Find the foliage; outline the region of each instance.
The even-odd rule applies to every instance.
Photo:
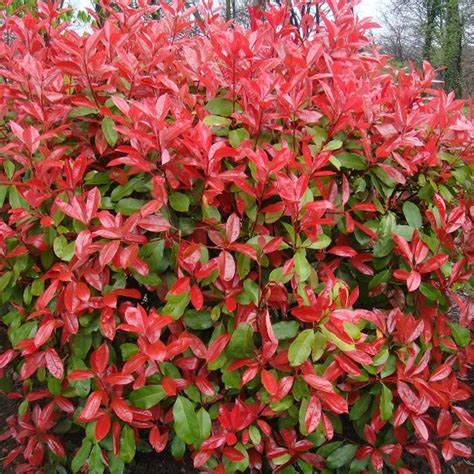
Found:
[[[422,71],[397,70],[372,48],[367,36],[372,22],[355,19],[346,1],[328,1],[318,29],[304,14],[298,29],[289,22],[286,8],[253,9],[249,27],[227,24],[208,6],[195,15],[182,2],[162,3],[159,20],[145,0],[133,7],[121,0],[112,9],[104,2],[102,26],[82,36],[59,20],[58,6],[38,1],[38,12],[1,18],[0,293],[1,326],[9,346],[0,356],[3,386],[20,403],[2,438],[17,442],[3,464],[16,462],[18,472],[121,472],[141,450],[169,448],[178,459],[190,451],[195,467],[218,473],[272,468],[287,473],[381,471],[384,465],[403,474],[402,451],[427,458],[433,472],[440,472],[440,459],[471,455],[462,438],[469,438],[474,420],[461,405],[471,394],[463,380],[472,359],[468,306],[455,292],[472,278],[471,188],[473,123],[463,114],[463,102],[430,87],[435,73],[426,62]],[[460,308],[458,320],[447,315],[452,301]]]

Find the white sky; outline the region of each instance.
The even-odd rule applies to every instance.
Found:
[[[361,4],[357,7],[357,11],[363,16],[368,16],[377,17],[377,13],[380,9],[384,2],[384,0],[361,0]],[[90,5],[90,0],[69,0],[70,4],[75,7],[82,7]]]

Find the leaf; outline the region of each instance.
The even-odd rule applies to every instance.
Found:
[[[417,205],[410,201],[405,201],[403,205],[403,212],[407,222],[409,226],[417,229],[422,226],[422,218],[421,213]]]
[[[130,463],[134,459],[136,450],[135,435],[133,428],[126,424],[122,428],[120,439],[120,447],[119,458],[125,463]]]
[[[102,474],[105,468],[103,463],[102,456],[102,451],[98,443],[93,448],[90,454],[89,461],[88,459],[89,474]]]
[[[190,444],[198,443],[201,439],[200,434],[200,424],[197,416],[195,412],[195,405],[188,399],[182,396],[178,396],[173,406],[173,414],[174,426],[176,433],[185,443]]]
[[[367,411],[370,405],[372,397],[369,393],[365,393],[357,400],[351,408],[349,416],[350,420],[359,420]]]
[[[254,354],[253,331],[252,327],[247,323],[243,323],[238,326],[234,331],[231,338],[226,350],[227,354],[233,357],[241,359],[245,357],[249,357]]]
[[[229,133],[229,143],[230,143],[232,147],[237,148],[240,144],[241,143],[249,138],[249,133],[246,129],[242,128],[238,128],[240,129],[230,130]]]
[[[296,321],[282,321],[272,325],[275,337],[279,340],[291,339],[297,335],[299,327],[299,323]]]
[[[295,270],[301,282],[306,281],[309,277],[311,273],[312,268],[308,261],[307,262],[306,256],[304,250],[299,249],[295,254],[294,258]]]
[[[364,156],[353,153],[344,152],[337,155],[336,158],[339,162],[341,167],[350,169],[359,170],[364,170],[367,166],[367,162]]]
[[[75,246],[75,242],[68,243],[64,236],[59,236],[54,239],[53,246],[54,253],[62,260],[66,261],[70,261],[74,255]]]
[[[118,133],[115,127],[115,123],[114,122],[111,118],[107,117],[105,117],[102,122],[102,131],[106,140],[110,147],[114,148],[116,144],[118,139]]]
[[[208,439],[211,433],[211,419],[209,413],[202,407],[197,411],[197,416],[199,427],[200,439],[203,440]]]
[[[453,322],[448,322],[451,329],[451,333],[454,340],[458,346],[462,347],[466,347],[469,345],[471,336],[470,335],[470,330],[464,327],[457,323]]]
[[[171,206],[175,211],[180,212],[188,212],[190,204],[190,200],[188,196],[185,194],[178,192],[172,192],[169,196],[169,201]]]
[[[318,234],[317,239],[316,241],[307,240],[301,245],[305,248],[314,250],[318,250],[326,248],[330,245],[331,241],[331,238],[325,234]]]
[[[335,469],[340,468],[346,465],[353,459],[355,454],[357,450],[357,446],[352,444],[347,444],[335,450],[327,457],[326,461],[327,467],[331,469]]]
[[[391,391],[386,385],[382,384],[382,391],[381,391],[379,407],[382,420],[386,421],[390,419],[393,413],[394,406],[392,400],[393,396]]]
[[[129,399],[130,403],[135,406],[140,408],[147,409],[151,408],[159,403],[168,396],[164,390],[161,385],[148,385],[135,390],[130,394]]]
[[[306,329],[300,333],[290,346],[288,353],[288,358],[291,366],[297,366],[301,365],[304,361],[308,360],[311,353],[312,345],[315,335],[313,329]]]
[[[343,142],[342,141],[338,139],[334,139],[329,142],[324,146],[323,151],[333,151],[338,149],[342,147]]]
[[[186,326],[192,329],[197,330],[202,330],[211,328],[213,326],[213,322],[211,316],[211,314],[207,311],[187,310],[184,316],[184,321]]]
[[[223,98],[213,98],[207,103],[205,107],[211,114],[218,115],[223,117],[227,117],[231,115],[233,110],[233,104],[231,100]]]
[[[230,119],[221,116],[215,115],[209,115],[204,118],[203,122],[207,125],[213,127],[226,127],[230,125],[231,121]]]
[[[86,438],[83,438],[81,446],[75,455],[71,462],[71,469],[73,473],[77,473],[86,462],[88,460],[92,447],[91,441]]]
[[[92,115],[97,113],[97,109],[92,107],[84,106],[79,106],[77,107],[73,107],[70,111],[68,115],[71,118],[83,117],[88,115]]]

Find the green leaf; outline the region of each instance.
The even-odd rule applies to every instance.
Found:
[[[211,316],[211,314],[207,311],[187,310],[184,316],[184,321],[186,326],[192,329],[197,330],[202,330],[211,328],[213,326],[213,322]]]
[[[249,138],[249,133],[246,129],[242,128],[241,128],[229,131],[229,142],[231,146],[235,148],[239,146],[240,144],[241,143]]]
[[[68,243],[65,237],[61,235],[55,238],[53,244],[53,249],[56,256],[65,261],[70,261],[74,255],[75,245],[74,241]]]
[[[320,328],[322,333],[326,336],[328,340],[338,347],[341,351],[346,352],[354,351],[355,350],[355,346],[356,345],[347,343],[339,338],[332,332],[327,329],[323,324]]]
[[[357,446],[352,444],[347,444],[339,448],[334,451],[327,457],[326,462],[328,468],[333,469],[341,468],[347,464],[353,459],[357,449]]]
[[[272,325],[275,336],[278,340],[292,339],[298,333],[299,325],[298,321],[282,321]]]
[[[133,198],[124,198],[119,201],[116,205],[116,209],[124,216],[129,216],[135,213],[140,211],[146,203],[147,201]]]
[[[350,420],[357,420],[361,418],[367,411],[370,405],[371,400],[371,396],[369,393],[365,393],[357,400],[351,408],[349,416]]]
[[[375,243],[374,248],[374,257],[381,258],[382,258],[389,255],[392,251],[394,247],[393,239],[389,236],[384,236],[386,237],[382,237]]]
[[[312,268],[307,259],[305,253],[303,249],[298,249],[294,257],[295,270],[299,278],[302,282],[306,281],[309,277],[311,273]]]
[[[288,354],[288,358],[291,366],[298,366],[308,359],[311,353],[312,345],[315,335],[313,329],[307,329],[302,331],[292,343],[289,348]]]
[[[115,123],[114,122],[111,118],[107,117],[105,117],[102,122],[102,131],[106,140],[110,147],[114,147],[116,145],[118,138],[118,133],[115,127]]]
[[[6,176],[9,180],[13,177],[15,170],[15,165],[12,161],[8,160],[5,160],[3,163],[3,167],[5,171]]]
[[[134,391],[130,394],[129,399],[130,403],[135,406],[140,408],[147,409],[151,408],[156,405],[168,396],[161,385],[149,385],[140,388]]]
[[[225,127],[229,126],[231,122],[230,119],[221,116],[215,115],[209,115],[204,118],[203,122],[207,125],[213,127]]]
[[[89,474],[102,474],[104,471],[104,465],[102,459],[102,452],[99,444],[96,444],[90,453],[89,461],[88,459]]]
[[[394,354],[390,354],[384,365],[384,367],[381,373],[380,372],[380,377],[383,378],[387,377],[391,375],[395,372],[396,368],[396,363],[397,359],[395,355]]]
[[[381,391],[379,407],[382,420],[386,421],[390,419],[393,413],[394,406],[392,400],[393,398],[391,390],[382,383],[382,391]]]
[[[231,100],[223,98],[213,98],[207,103],[205,107],[211,114],[218,115],[223,117],[227,117],[231,115],[233,111],[233,104]]]
[[[10,281],[13,276],[13,272],[9,271],[7,271],[1,276],[0,277],[0,291],[3,291],[7,286],[10,282]]]
[[[389,281],[391,274],[391,270],[387,269],[375,275],[370,281],[368,287],[369,290],[371,290],[381,284],[381,283]]]
[[[210,435],[211,431],[211,419],[209,414],[204,408],[200,408],[197,414],[197,416],[199,427],[200,439],[203,440],[207,439]]]
[[[419,289],[422,294],[428,299],[432,301],[440,301],[440,302],[444,299],[442,294],[439,289],[435,288],[431,285],[427,283],[423,282],[421,282]]]
[[[120,447],[119,458],[125,463],[130,463],[134,459],[136,451],[135,434],[133,429],[129,425],[125,424],[122,429],[120,440]]]
[[[407,222],[409,226],[419,229],[422,225],[422,216],[420,211],[417,205],[410,201],[406,201],[403,205],[403,212]]]
[[[18,343],[23,340],[28,339],[34,336],[37,330],[38,324],[36,321],[29,321],[18,327],[11,327],[8,332],[9,339],[14,349]]]
[[[239,358],[249,357],[254,354],[253,331],[252,327],[247,323],[242,323],[233,331],[232,337],[226,349],[226,353],[232,357]]]
[[[186,445],[178,436],[174,436],[171,443],[171,453],[174,458],[178,459],[182,459],[185,453],[186,449]]]
[[[465,347],[469,345],[470,341],[470,333],[469,329],[462,326],[454,322],[448,323],[450,327],[452,332],[452,336],[457,345],[461,347]]]
[[[92,447],[91,441],[86,438],[84,438],[81,446],[74,457],[71,462],[71,469],[73,473],[77,473],[80,469],[86,462],[89,457]]]
[[[342,141],[338,139],[334,139],[329,142],[324,146],[323,151],[333,151],[341,148],[343,143]]]
[[[125,343],[120,345],[120,348],[122,359],[126,361],[127,360],[131,357],[139,352],[139,349],[137,345],[133,343]]]
[[[79,106],[77,107],[72,108],[68,115],[70,119],[71,118],[81,117],[89,115],[96,114],[98,109],[86,106]]]
[[[188,212],[190,204],[190,200],[188,196],[185,194],[178,192],[172,192],[169,196],[169,201],[171,206],[175,211],[180,212]]]
[[[178,396],[173,407],[173,415],[175,431],[178,436],[187,444],[192,444],[197,443],[201,440],[200,435],[200,426],[198,418],[195,412],[195,405],[186,398],[182,396]]]
[[[350,169],[359,170],[363,170],[367,167],[367,162],[364,156],[353,153],[344,152],[337,155],[336,157],[339,162],[341,167]]]
[[[308,249],[317,250],[326,248],[330,245],[331,241],[330,237],[324,234],[320,234],[317,236],[318,240],[314,242],[308,239],[303,243],[303,247]]]

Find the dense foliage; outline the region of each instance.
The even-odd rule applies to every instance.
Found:
[[[181,0],[156,6],[119,0],[111,7],[103,4],[103,25],[82,36],[58,19],[61,11],[53,2],[39,2],[36,14],[2,15],[0,51],[0,314],[4,349],[0,356],[1,388],[19,401],[18,414],[10,417],[4,439],[15,441],[4,464],[15,462],[17,472],[121,472],[139,450],[169,450],[180,459],[188,450],[196,467],[216,474],[270,468],[286,474],[320,472],[380,472],[384,466],[405,474],[403,453],[425,457],[434,472],[440,472],[440,459],[471,455],[463,439],[470,436],[474,420],[462,404],[471,394],[463,379],[472,360],[469,306],[457,291],[469,283],[473,256],[471,183],[474,127],[462,102],[430,85],[435,73],[427,63],[421,71],[396,69],[370,46],[370,20],[357,20],[344,0],[325,1],[332,11],[317,28],[312,17],[303,15],[299,28],[290,25],[285,7],[252,12],[250,28],[226,23],[211,8],[187,9]],[[448,314],[452,303],[459,309],[455,318]]]

